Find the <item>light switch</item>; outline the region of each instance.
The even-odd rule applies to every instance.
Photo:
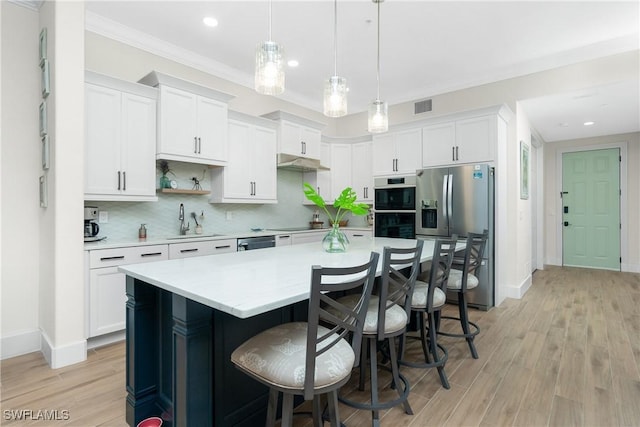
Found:
[[[232,211],[226,211],[226,220],[232,220],[233,216],[233,215]]]
[[[108,223],[108,211],[99,211],[99,217],[98,222],[101,223]]]

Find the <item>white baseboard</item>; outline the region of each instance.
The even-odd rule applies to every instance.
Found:
[[[640,273],[640,264],[631,264],[623,263],[621,266],[621,271],[625,272]]]
[[[43,332],[41,336],[41,347],[43,355],[52,369],[55,369],[81,362],[87,359],[87,340],[81,340],[61,346],[53,347],[47,335]]]
[[[0,338],[0,360],[1,360],[34,352],[41,350],[41,335],[40,330],[34,330]]]
[[[504,296],[507,298],[521,299],[532,285],[532,277],[530,273],[518,286],[508,286],[504,288]]]

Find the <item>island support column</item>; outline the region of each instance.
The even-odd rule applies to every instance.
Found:
[[[157,416],[159,409],[157,405],[158,387],[158,361],[159,347],[158,300],[157,288],[146,283],[127,276],[126,283],[126,387],[127,391],[126,410],[126,421],[131,426],[135,426],[141,420],[151,416]]]
[[[172,311],[174,321],[173,330],[173,366],[174,426],[213,426],[213,383],[212,360],[212,309],[206,306],[181,296],[173,294]]]

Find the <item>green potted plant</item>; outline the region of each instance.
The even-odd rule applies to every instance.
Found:
[[[345,252],[349,242],[347,236],[340,230],[339,226],[340,222],[349,211],[354,215],[366,215],[369,210],[369,205],[362,203],[356,203],[357,196],[351,187],[346,187],[335,200],[333,206],[336,210],[335,215],[332,215],[327,208],[327,204],[323,199],[310,184],[304,182],[303,186],[305,197],[312,202],[326,213],[332,226],[330,230],[323,240],[323,247],[328,252]]]

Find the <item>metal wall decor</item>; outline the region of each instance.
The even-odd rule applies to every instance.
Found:
[[[47,56],[47,27],[41,29],[39,37],[39,66],[41,70],[41,92],[42,100],[39,107],[39,128],[41,151],[41,162],[44,173],[39,178],[39,199],[41,208],[47,208],[48,204],[48,197],[47,174],[50,167],[50,137],[48,133],[48,119],[46,98],[50,95],[50,65]]]

